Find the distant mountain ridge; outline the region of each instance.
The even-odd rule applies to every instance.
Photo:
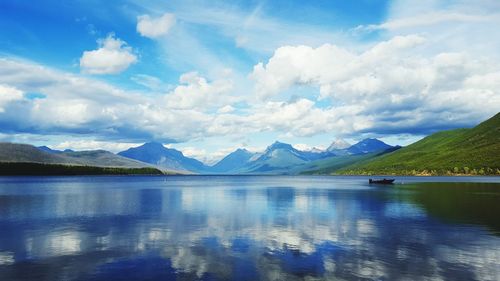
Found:
[[[232,171],[236,171],[246,165],[255,154],[245,149],[239,148],[226,156],[210,168],[210,171],[214,173],[228,173]]]
[[[151,165],[116,155],[110,152],[102,150],[83,151],[77,152],[70,151],[66,152],[62,151],[58,152],[48,152],[43,148],[38,148],[34,146],[26,144],[10,143],[0,143],[0,162],[17,162],[32,163],[55,164],[78,165],[83,165],[101,167],[113,167],[134,168],[151,167]]]
[[[304,152],[296,149],[291,145],[277,141],[272,144],[266,148],[266,149],[263,153],[259,154],[238,171],[240,173],[248,173],[269,172],[275,169],[282,169],[294,165],[298,165],[309,161],[308,157],[315,153],[311,152]]]
[[[334,141],[335,146],[330,146],[330,150],[300,150],[289,144],[277,141],[267,147],[263,152],[255,153],[240,148],[227,155],[214,165],[209,166],[193,158],[188,157],[178,150],[166,147],[162,144],[157,142],[149,142],[139,146],[130,148],[115,154],[102,150],[85,151],[59,150],[52,149],[46,146],[36,147],[28,145],[14,144],[6,144],[0,145],[0,161],[8,161],[32,163],[83,165],[110,167],[156,167],[175,172],[207,174],[278,174],[301,173],[305,169],[309,171],[315,167],[322,167],[331,163],[346,165],[358,160],[364,159],[368,157],[351,157],[349,156],[368,155],[373,157],[388,149],[398,149],[375,139],[366,139],[343,149],[338,148],[346,145],[343,141]]]
[[[377,152],[381,152],[394,147],[375,139],[366,139],[344,149],[333,149],[330,151],[304,151],[296,149],[290,144],[284,143],[277,141],[267,147],[265,151],[261,153],[256,153],[251,156],[247,153],[245,161],[239,161],[239,167],[228,169],[219,168],[227,165],[220,165],[216,172],[241,174],[276,173],[301,173],[301,167],[308,168],[312,168],[311,163],[341,156],[360,155]],[[220,161],[227,161],[225,158]],[[343,142],[339,144],[345,146]],[[346,159],[343,163],[348,163]],[[219,162],[214,167],[221,163]]]
[[[118,153],[118,155],[143,162],[152,164],[160,167],[178,171],[205,172],[209,170],[210,168],[196,159],[184,156],[182,152],[175,149],[168,148],[157,142],[149,142],[140,146],[131,148]]]
[[[370,153],[378,151],[383,151],[393,147],[377,139],[371,138],[367,138],[347,148],[347,152],[350,154],[363,154]]]
[[[75,152],[74,150],[68,149],[62,150],[58,150],[52,149],[46,146],[38,146],[37,148],[43,151],[50,153],[59,154],[57,153],[70,152]]]

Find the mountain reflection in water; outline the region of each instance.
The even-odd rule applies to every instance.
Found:
[[[408,183],[388,188],[369,186],[363,177],[316,177],[189,176],[164,178],[160,177],[60,177],[0,178],[0,280],[260,280],[430,280],[500,280],[500,242],[498,221],[494,216],[499,214],[500,184],[476,183],[412,183],[412,178],[398,179]]]

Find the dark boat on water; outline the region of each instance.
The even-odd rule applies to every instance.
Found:
[[[369,183],[372,184],[394,184],[392,183],[396,180],[394,179],[384,179],[386,178],[379,180],[375,180],[369,179]]]

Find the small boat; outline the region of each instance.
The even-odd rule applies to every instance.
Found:
[[[372,184],[394,184],[392,183],[396,180],[394,179],[384,179],[386,178],[379,180],[375,180],[369,179],[369,183]]]

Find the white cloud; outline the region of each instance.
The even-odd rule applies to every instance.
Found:
[[[441,1],[431,0],[414,1],[408,0],[397,0],[391,2],[386,21],[379,24],[358,27],[357,30],[368,32],[375,30],[381,30],[388,38],[399,35],[416,34],[424,34],[430,43],[427,49],[428,52],[465,52],[476,57],[487,57],[499,59],[498,48],[500,41],[500,31],[497,27],[500,23],[500,2],[495,0],[459,1],[450,1],[445,3]]]
[[[226,113],[230,113],[236,110],[235,109],[233,106],[229,105],[226,105],[222,107],[217,110],[217,113],[222,114]]]
[[[22,92],[37,92],[47,96],[42,99],[12,101],[1,115],[2,125],[17,133],[48,134],[74,134],[94,137],[103,141],[140,142],[151,139],[170,141],[190,141],[217,136],[239,137],[259,132],[281,133],[291,137],[304,137],[322,134],[347,135],[369,133],[379,134],[404,133],[421,135],[450,125],[461,126],[472,125],[494,114],[500,105],[497,78],[500,71],[494,61],[475,59],[465,53],[440,53],[430,56],[418,51],[429,44],[421,35],[398,36],[359,52],[329,44],[315,48],[307,46],[285,46],[278,49],[268,62],[257,65],[251,75],[256,84],[256,91],[264,100],[253,100],[251,95],[244,97],[233,95],[237,85],[231,77],[210,80],[193,71],[180,76],[178,87],[164,94],[147,95],[143,93],[123,90],[100,81],[54,70],[33,63],[1,58],[0,69],[0,84],[8,85]],[[310,85],[316,94],[309,96],[300,96],[283,103],[280,94],[296,85]],[[331,100],[331,106],[318,107],[318,97]],[[234,108],[236,102],[242,102],[243,107]]]
[[[349,114],[356,112],[355,107],[338,108],[335,112],[315,108],[313,100],[299,99],[289,103],[273,102],[250,104],[245,108],[235,111],[233,102],[241,101],[232,95],[233,81],[226,79],[210,81],[195,73],[187,73],[180,78],[181,84],[167,94],[146,95],[120,89],[100,81],[50,69],[33,63],[1,58],[0,69],[0,83],[15,86],[19,91],[41,93],[47,97],[41,99],[13,101],[0,116],[2,125],[17,133],[51,135],[69,134],[90,137],[111,142],[141,142],[152,139],[163,140],[164,142],[194,140],[216,136],[237,137],[263,131],[276,131],[303,136],[330,130],[341,132],[352,132],[354,123],[356,128],[364,128],[365,121],[359,120],[353,122]],[[86,142],[82,144],[73,144],[75,148],[93,147]]]
[[[255,82],[255,94],[262,99],[269,99],[297,85],[309,85],[319,90],[319,97],[331,99],[333,107],[324,109],[315,108],[313,101],[302,100],[294,104],[282,105],[269,111],[275,112],[271,119],[275,121],[266,123],[273,127],[285,126],[294,135],[313,135],[329,129],[339,129],[346,133],[351,132],[406,133],[424,133],[451,125],[461,126],[482,120],[495,114],[500,106],[500,99],[498,83],[494,82],[498,75],[498,65],[493,61],[474,58],[464,53],[439,53],[433,56],[419,50],[426,48],[428,43],[423,37],[415,35],[395,37],[387,41],[378,43],[364,52],[358,53],[334,45],[326,44],[316,48],[305,46],[285,46],[278,49],[266,64],[262,63],[257,64],[250,76]],[[345,126],[332,126],[331,122],[338,123],[347,121]],[[343,109],[351,107],[352,111],[339,114]],[[294,119],[293,126],[285,125]],[[309,116],[314,116],[314,120],[309,120]]]
[[[355,105],[340,106],[335,108],[321,109],[314,106],[314,101],[307,99],[300,99],[292,103],[269,102],[261,109],[256,111],[251,118],[253,119],[256,124],[262,124],[263,128],[267,128],[271,131],[285,132],[287,136],[296,136],[301,137],[312,136],[321,133],[335,132],[337,134],[346,134],[369,128],[371,124],[365,116],[359,115],[360,111],[360,107]]]
[[[174,25],[175,25],[176,21],[175,15],[170,13],[164,13],[161,17],[157,18],[153,18],[148,15],[143,15],[138,17],[137,30],[142,36],[150,38],[155,39],[167,34]]]
[[[110,34],[106,38],[98,40],[99,49],[89,51],[85,51],[80,59],[80,67],[83,72],[91,74],[116,74],[124,71],[131,65],[137,62],[137,57],[133,52],[132,48],[127,46],[126,42],[114,37],[114,34]]]
[[[31,112],[32,118],[39,121],[42,124],[49,124],[56,127],[77,128],[101,117],[99,111],[95,109],[100,107],[91,100],[74,98],[73,99],[61,100],[49,98],[51,99],[37,100],[33,101]]]
[[[184,155],[188,157],[194,158],[205,163],[210,162],[210,158],[205,149],[199,148],[200,147],[186,146],[188,147],[183,147],[178,150],[181,150]]]
[[[162,80],[157,77],[149,75],[143,74],[137,74],[131,77],[132,81],[149,89],[153,91],[163,91],[167,90],[172,87],[170,86],[172,85],[165,84]]]
[[[390,63],[397,59],[396,53],[401,54],[406,50],[424,42],[422,37],[414,35],[409,36],[399,36],[385,42],[381,42],[360,55],[332,44],[325,44],[317,48],[306,46],[285,46],[278,48],[266,64],[258,63],[249,77],[256,82],[256,93],[261,99],[266,99],[294,85],[305,84],[313,84],[326,87],[333,81],[347,81],[351,78],[361,79],[363,83],[355,83],[368,91],[378,83],[369,77],[360,77],[358,72],[362,71],[367,72],[376,71],[379,64]]]
[[[424,14],[396,19],[392,19],[381,24],[375,25],[359,26],[355,29],[362,30],[395,30],[430,26],[445,23],[470,23],[493,22],[500,22],[500,14],[484,15],[478,15],[454,12],[430,12]]]
[[[215,164],[230,153],[234,151],[239,148],[232,143],[227,146],[213,150],[202,148],[199,143],[192,143],[188,145],[184,144],[169,144],[165,145],[166,147],[176,149],[183,152],[184,155],[188,157],[194,158],[202,162],[207,165],[213,165]]]
[[[101,149],[109,151],[116,153],[127,149],[133,147],[143,144],[141,143],[125,143],[113,142],[90,140],[68,140],[49,146],[53,149],[62,150],[66,149],[70,149],[79,151],[86,150],[96,150]]]
[[[268,61],[256,65],[250,76],[255,84],[255,93],[260,99],[254,99],[247,87],[231,75],[223,75],[210,80],[196,72],[188,72],[180,77],[178,86],[166,91],[158,78],[144,75],[131,78],[158,92],[154,95],[124,90],[100,81],[47,68],[34,63],[0,58],[0,83],[22,93],[33,92],[44,94],[47,98],[27,100],[20,93],[6,105],[1,104],[0,124],[13,132],[39,134],[70,134],[90,136],[112,142],[140,142],[151,139],[170,141],[199,140],[216,136],[240,137],[259,132],[279,133],[294,137],[304,137],[322,134],[347,135],[368,133],[377,134],[423,134],[453,126],[470,126],[496,113],[500,106],[498,61],[466,52],[438,52],[429,50],[434,44],[433,38],[429,39],[426,34],[393,37],[363,50],[330,44],[314,47],[302,45],[279,47]],[[291,98],[287,95],[298,86],[311,88],[312,93]],[[103,43],[99,51],[114,44],[120,50],[126,48],[120,40],[109,37],[113,43]],[[192,152],[210,163],[215,158],[210,151],[202,158],[203,151]],[[322,99],[331,100],[331,105],[318,107]],[[246,93],[246,96],[238,96],[233,92]],[[80,146],[93,147],[87,143]]]
[[[194,73],[183,75],[180,80],[184,84],[167,94],[146,95],[139,92],[126,91],[97,80],[55,70],[30,62],[0,58],[0,84],[4,84],[23,92],[35,92],[44,94],[46,98],[30,100],[24,99],[10,101],[4,112],[0,112],[0,127],[19,133],[27,133],[48,135],[53,134],[72,134],[90,136],[107,140],[130,142],[139,142],[153,139],[162,140],[166,142],[192,140],[210,136],[220,130],[211,128],[215,112],[208,109],[230,104],[233,99],[229,91],[233,82],[229,80],[218,80],[211,82]]]
[[[13,87],[12,87],[5,85],[0,84],[0,112],[4,112],[5,111],[4,107],[8,105],[11,102],[21,100],[23,99],[23,92]]]
[[[293,144],[293,147],[298,150],[303,151],[308,151],[315,152],[324,151],[326,148],[322,146],[311,146],[307,144],[299,143],[297,144]]]
[[[231,80],[219,80],[208,82],[205,78],[200,76],[197,72],[190,72],[181,75],[179,81],[182,85],[177,86],[174,90],[165,96],[165,103],[167,107],[175,109],[191,109],[195,108],[202,111],[211,109],[213,107],[234,102],[235,98],[229,94],[233,87]]]

